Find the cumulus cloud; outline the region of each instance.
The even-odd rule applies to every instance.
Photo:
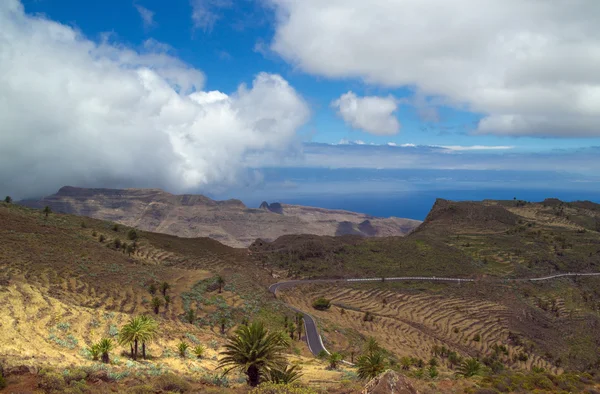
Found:
[[[125,187],[161,187],[173,191],[200,190],[237,183],[244,172],[244,157],[256,150],[286,152],[296,140],[296,131],[309,118],[309,110],[305,102],[281,76],[263,73],[259,74],[250,86],[242,85],[232,94],[202,91],[204,74],[154,46],[138,51],[106,41],[98,43],[90,41],[71,28],[40,17],[28,16],[18,0],[0,1],[0,161],[0,184],[5,192],[17,198],[49,193],[66,184],[86,186]]]
[[[336,109],[339,116],[348,124],[352,127],[376,135],[390,135],[397,134],[400,129],[400,124],[394,113],[397,108],[396,100],[392,97],[381,97],[373,96],[359,97],[351,91],[343,95],[338,99],[332,102],[332,107]]]
[[[206,31],[210,31],[221,17],[219,10],[223,8],[231,7],[232,3],[231,0],[189,0],[192,7],[192,19],[194,24],[194,28],[200,28]]]
[[[156,26],[156,22],[154,20],[154,12],[140,5],[136,4],[135,7],[139,14],[142,19],[145,28],[148,29]]]
[[[475,133],[519,136],[600,137],[600,31],[596,19],[600,12],[600,2],[595,0],[553,1],[525,0],[454,1],[440,0],[372,0],[269,0],[276,7],[278,19],[271,49],[288,61],[306,72],[333,78],[362,78],[368,83],[391,87],[410,86],[428,97],[439,97],[447,104],[481,114],[482,118]]]

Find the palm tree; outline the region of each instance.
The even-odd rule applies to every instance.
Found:
[[[156,297],[153,297],[152,301],[151,301],[153,309],[155,314],[158,314],[159,312],[160,306],[164,305],[163,304],[163,302],[160,298]]]
[[[287,364],[286,365],[271,369],[267,375],[268,380],[276,384],[289,384],[293,383],[299,379],[302,375],[300,366],[296,364],[293,365]]]
[[[93,361],[97,361],[100,356],[100,348],[98,343],[96,343],[89,347],[88,350]]]
[[[302,339],[303,323],[303,315],[300,313],[299,312],[296,316],[296,325],[298,341]]]
[[[357,363],[358,370],[358,374],[359,378],[364,379],[371,379],[375,377],[381,373],[386,370],[386,361],[382,352],[378,351],[366,354],[358,358]]]
[[[156,284],[152,283],[151,283],[149,287],[149,292],[151,295],[155,295],[157,290]]]
[[[140,316],[143,323],[145,331],[145,335],[140,338],[142,345],[142,355],[143,359],[146,359],[146,343],[154,340],[158,333],[158,323],[152,317],[145,315]]]
[[[222,293],[223,286],[225,283],[225,281],[223,277],[219,275],[218,275],[216,279],[216,282],[219,286],[219,293]]]
[[[153,319],[144,315],[143,315],[132,318],[125,326],[123,326],[119,334],[119,343],[123,345],[127,344],[131,345],[131,355],[134,360],[137,360],[138,352],[138,347],[141,342],[142,346],[143,357],[145,358],[145,344],[151,341],[156,337],[158,326],[157,322]]]
[[[42,212],[44,213],[46,218],[47,218],[50,213],[52,213],[52,211],[50,207],[49,206],[45,206],[45,207]]]
[[[377,352],[381,350],[381,348],[377,340],[373,337],[369,337],[366,343],[365,344],[365,353],[370,354],[368,353],[373,353]]]
[[[228,338],[228,342],[224,346],[225,350],[220,353],[223,357],[219,363],[219,368],[226,368],[224,375],[234,369],[238,369],[247,375],[248,384],[253,387],[259,386],[261,376],[267,374],[270,370],[278,368],[285,364],[284,351],[289,345],[285,335],[279,332],[269,332],[261,322],[254,322],[247,326],[243,325],[237,328],[234,334]]]
[[[194,324],[194,323],[196,319],[196,312],[195,310],[190,308],[187,312],[186,315],[186,319],[190,324]]]
[[[457,374],[461,375],[465,377],[469,377],[477,375],[481,372],[482,367],[478,360],[474,358],[471,358],[466,360],[459,366]]]
[[[171,301],[171,299],[170,295],[165,295],[164,297],[165,305],[165,309],[168,309]]]
[[[164,297],[165,296],[166,296],[167,291],[170,289],[170,285],[167,281],[161,283],[161,291]]]
[[[338,363],[342,361],[343,359],[342,355],[340,353],[336,352],[332,353],[331,353],[328,358],[329,365],[331,369],[336,369],[338,365]]]
[[[110,363],[110,361],[109,352],[114,349],[114,344],[111,338],[104,338],[97,344],[100,354],[101,352],[101,358],[103,363]]]

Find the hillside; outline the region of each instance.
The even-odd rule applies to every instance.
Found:
[[[467,285],[393,282],[369,285],[303,286],[286,291],[283,297],[298,308],[306,310],[314,298],[323,297],[331,300],[335,307],[329,312],[315,312],[322,321],[331,347],[347,350],[352,347],[352,337],[377,336],[399,355],[430,354],[435,346],[447,346],[465,355],[486,356],[494,345],[505,345],[509,349],[511,368],[539,368],[558,370],[567,365],[572,368],[593,370],[599,366],[600,332],[588,327],[600,327],[599,278],[566,279],[540,284],[504,280],[573,272],[600,272],[600,235],[596,226],[600,217],[599,205],[592,203],[549,201],[538,203],[510,201],[457,202],[438,200],[423,224],[408,236],[364,239],[348,237],[287,236],[270,243],[259,240],[250,247],[255,259],[281,275],[295,278],[341,278],[423,276],[470,278],[478,281]],[[521,352],[529,354],[524,362],[514,361]],[[363,318],[368,311],[374,318],[373,323],[366,323]]]
[[[415,220],[395,218],[379,218],[352,212],[264,202],[259,209],[248,208],[239,200],[216,201],[201,195],[173,195],[157,189],[88,189],[69,187],[63,187],[55,194],[36,201],[21,201],[21,205],[41,209],[48,205],[56,212],[87,216],[99,219],[112,221],[143,230],[174,235],[182,237],[208,237],[233,247],[246,247],[258,238],[272,240],[287,234],[344,235],[351,234],[365,236],[403,236],[421,223]]]
[[[244,377],[236,372],[223,378],[217,364],[226,339],[247,318],[263,322],[272,330],[286,329],[294,314],[283,302],[315,315],[327,349],[341,352],[347,360],[359,355],[371,336],[380,343],[391,368],[409,377],[409,381],[423,393],[473,391],[480,387],[503,391],[509,386],[523,392],[539,389],[576,392],[597,386],[600,381],[600,278],[562,279],[548,283],[506,282],[502,279],[537,272],[561,272],[561,266],[594,272],[600,253],[600,234],[576,223],[595,223],[597,211],[593,205],[546,202],[535,204],[507,201],[458,203],[441,200],[418,231],[406,237],[367,238],[355,235],[340,236],[286,235],[272,242],[258,240],[248,249],[231,248],[209,238],[184,238],[139,230],[131,237],[132,228],[82,216],[51,213],[46,217],[41,211],[0,202],[0,330],[0,365],[6,373],[10,391],[29,392],[42,388],[44,392],[168,392],[167,387],[187,387],[179,392],[248,393]],[[356,369],[345,365],[331,370],[327,361],[313,358],[306,344],[295,339],[287,352],[289,362],[302,367],[302,393],[357,393],[366,382],[356,377]],[[142,313],[150,314],[160,323],[160,336],[147,346],[148,360],[131,361],[128,347],[116,345],[109,365],[92,360],[88,347],[103,337],[116,339],[120,328],[132,317]],[[274,282],[305,277],[351,277],[400,275],[471,277],[479,281],[457,285],[422,282],[373,282],[369,284],[302,285],[281,291],[276,300],[266,289]],[[483,366],[480,377],[459,380],[456,375],[461,362],[476,357]],[[198,359],[188,350],[184,358],[178,355],[179,342],[206,346],[205,355]],[[169,282],[169,306],[160,292],[151,295],[153,285]],[[322,296],[332,301],[328,310],[314,310],[312,302]],[[429,376],[428,360],[434,358],[438,366],[434,377]],[[527,259],[540,252],[539,262],[529,267]],[[155,296],[162,300],[158,313],[152,309]],[[197,311],[192,325],[186,320],[190,310]],[[220,293],[217,274],[226,281]],[[521,256],[513,255],[514,248],[524,248]],[[86,376],[85,383],[75,382],[76,376]],[[50,383],[63,386],[47,388]]]

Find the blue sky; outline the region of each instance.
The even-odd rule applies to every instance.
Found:
[[[202,0],[215,13],[215,22],[207,26],[196,26],[193,18],[193,0],[176,0],[169,2],[154,0],[128,1],[114,0],[82,2],[77,0],[27,0],[23,2],[28,13],[42,13],[52,19],[79,29],[89,38],[99,40],[107,31],[113,35],[110,39],[132,47],[140,47],[147,39],[154,39],[171,47],[174,54],[184,61],[202,70],[207,75],[205,90],[234,91],[240,83],[249,83],[258,72],[276,73],[282,75],[309,103],[313,112],[312,119],[300,130],[315,142],[336,143],[342,140],[359,140],[369,143],[383,144],[387,142],[443,145],[509,145],[518,149],[535,151],[551,148],[583,147],[600,144],[600,138],[556,138],[500,137],[492,135],[477,136],[469,135],[480,118],[480,114],[444,107],[438,108],[440,119],[437,123],[422,120],[411,106],[401,106],[396,114],[402,125],[401,132],[392,136],[375,136],[350,127],[331,108],[330,103],[344,93],[350,90],[360,95],[394,96],[398,98],[409,98],[414,92],[409,88],[391,88],[368,84],[359,78],[327,78],[304,73],[275,54],[261,51],[261,46],[268,46],[274,35],[275,15],[273,9],[260,0],[239,0],[219,8],[219,1]],[[138,10],[139,6],[153,13],[151,25],[146,25]]]
[[[0,177],[21,196],[49,192],[65,183],[95,186],[161,187],[176,192],[192,191],[218,195],[239,194],[239,186],[268,182],[271,168],[342,168],[459,171],[540,171],[572,174],[570,178],[591,181],[600,168],[594,147],[600,146],[600,62],[593,54],[600,50],[600,30],[591,15],[597,15],[598,2],[584,0],[579,10],[565,9],[563,4],[544,4],[535,1],[493,0],[486,7],[460,0],[452,7],[442,0],[375,0],[370,6],[361,0],[174,0],[170,2],[155,0],[7,0],[1,7],[6,55],[0,68],[8,77],[0,88],[15,106],[3,119],[19,133],[3,130],[5,160],[25,164],[32,176],[17,180],[8,172]],[[55,134],[64,143],[55,147],[43,141]],[[147,169],[123,170],[140,162],[150,163]],[[35,145],[35,155],[21,148],[27,140]],[[28,105],[27,120],[13,115]],[[82,163],[78,170],[69,165],[74,159]],[[122,141],[117,150],[106,141]],[[53,169],[51,178],[38,171]]]

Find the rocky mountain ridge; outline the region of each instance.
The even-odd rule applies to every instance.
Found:
[[[259,238],[266,240],[273,240],[283,235],[294,234],[335,235],[388,236],[402,236],[416,228],[421,222],[416,220],[396,218],[380,218],[353,212],[265,202],[257,209],[247,207],[241,200],[216,201],[202,195],[174,195],[158,189],[94,189],[65,186],[55,194],[38,200],[21,201],[22,205],[37,208],[48,206],[55,212],[81,215],[120,223],[147,231],[159,232],[184,237],[209,237],[230,246],[237,247],[246,247]]]

